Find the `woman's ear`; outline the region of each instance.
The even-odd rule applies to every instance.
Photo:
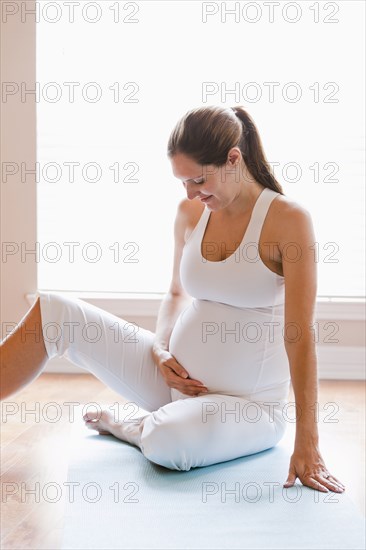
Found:
[[[227,159],[227,163],[230,167],[234,167],[238,165],[242,159],[242,155],[240,149],[237,147],[232,147],[228,153]]]

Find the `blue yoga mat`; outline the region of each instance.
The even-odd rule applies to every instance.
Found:
[[[321,493],[302,485],[298,479],[294,487],[285,490],[282,486],[286,478],[293,445],[291,436],[284,439],[275,448],[227,462],[188,471],[172,471],[149,462],[136,447],[110,436],[91,432],[81,423],[73,427],[71,459],[68,475],[68,496],[66,504],[62,549],[162,549],[332,549],[365,549],[365,519],[347,495],[347,490],[343,493]]]

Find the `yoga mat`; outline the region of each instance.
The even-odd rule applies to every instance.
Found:
[[[70,442],[71,460],[69,469],[62,549],[139,549],[304,549],[356,550],[365,548],[365,520],[347,494],[347,490],[343,493],[321,493],[305,486],[297,479],[294,487],[284,489],[282,485],[287,477],[289,461],[293,448],[294,428],[289,426],[283,439],[274,448],[234,460],[188,471],[173,471],[149,462],[136,447],[108,435],[101,435],[86,428],[82,420],[73,425]]]

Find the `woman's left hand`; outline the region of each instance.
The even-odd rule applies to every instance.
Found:
[[[322,492],[328,492],[328,490],[336,492],[343,492],[346,488],[341,482],[328,471],[319,450],[313,447],[307,447],[303,446],[295,446],[295,449],[291,457],[288,477],[283,487],[290,487],[294,485],[296,478],[299,478],[303,485],[316,489]]]

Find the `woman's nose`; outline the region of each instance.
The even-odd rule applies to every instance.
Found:
[[[185,185],[187,194],[187,198],[191,200],[195,198],[196,196],[200,195],[200,191],[197,185],[189,183],[188,183],[186,184]]]

